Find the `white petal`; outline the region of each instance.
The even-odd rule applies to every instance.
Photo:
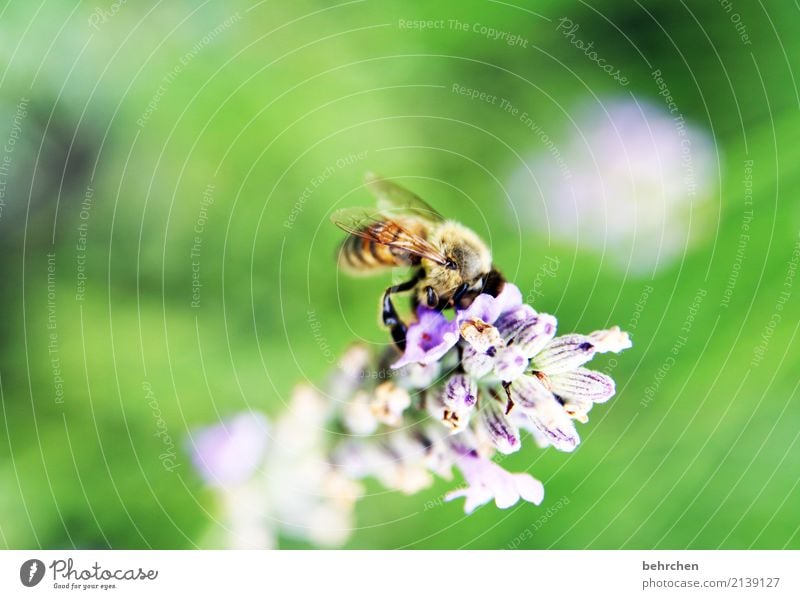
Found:
[[[488,401],[483,401],[479,413],[481,428],[486,434],[494,446],[500,453],[507,454],[513,453],[519,450],[521,446],[519,430],[512,422],[505,413],[503,406],[497,401],[487,398]]]
[[[585,423],[589,421],[588,414],[594,404],[591,402],[580,400],[566,400],[562,407],[567,415],[581,423]]]
[[[387,381],[377,386],[370,404],[371,411],[377,420],[390,426],[399,426],[402,422],[402,414],[411,404],[411,399],[408,391],[396,385],[392,381]]]
[[[522,499],[536,505],[540,505],[544,498],[544,486],[540,481],[525,473],[518,473],[513,475],[517,491]]]
[[[584,335],[572,334],[555,338],[537,355],[532,360],[533,367],[550,375],[573,370],[588,362],[595,355],[596,350],[590,338]]]
[[[497,352],[494,368],[495,375],[502,381],[513,381],[523,374],[529,364],[529,360],[516,344],[511,346],[502,348]]]
[[[426,454],[424,460],[425,466],[437,475],[447,480],[452,480],[452,468],[454,456],[447,441],[453,437],[447,434],[437,425],[434,426],[426,426],[417,433],[426,448]]]
[[[531,318],[519,329],[514,337],[514,346],[519,347],[527,358],[531,358],[537,354],[552,340],[555,335],[557,326],[557,321],[555,317],[549,314],[541,313]]]
[[[381,482],[387,487],[398,490],[407,495],[412,495],[431,486],[434,481],[433,477],[423,464],[410,464],[398,463],[391,475],[381,479]]]
[[[429,414],[436,420],[444,425],[454,434],[464,431],[467,427],[474,408],[473,406],[454,409],[445,404],[442,397],[442,390],[437,390],[428,392],[425,397],[426,408]]]
[[[486,503],[493,498],[498,508],[505,509],[515,505],[521,497],[527,501],[538,504],[542,501],[544,493],[542,484],[527,474],[521,473],[514,474],[507,471],[499,465],[487,459],[475,457],[463,456],[457,460],[457,466],[462,472],[468,486],[449,493],[444,498],[448,501],[460,497],[466,497],[465,512],[469,514],[477,507]]]
[[[404,493],[412,494],[433,484],[433,477],[425,466],[426,448],[420,440],[411,436],[405,431],[398,431],[390,434],[386,442],[375,451],[374,444],[365,444],[372,449],[368,466],[370,470],[369,474],[373,475],[386,487],[399,490]]]
[[[467,343],[479,352],[484,353],[493,354],[497,348],[502,346],[504,342],[497,329],[493,326],[479,319],[471,319],[461,323],[459,331]]]
[[[465,514],[469,515],[477,508],[491,500],[493,496],[491,491],[487,488],[483,487],[475,487],[477,488],[467,487],[469,488],[458,489],[450,492],[445,495],[444,500],[448,502],[461,497],[466,497],[464,508]]]
[[[356,435],[368,435],[374,432],[377,428],[379,423],[370,406],[369,395],[363,390],[357,392],[349,402],[345,404],[342,410],[343,422],[348,431]]]
[[[564,408],[536,377],[524,376],[513,383],[510,388],[511,398],[520,411],[527,415],[530,425],[538,429],[554,447],[562,451],[573,451],[579,443],[580,439],[570,418]]]
[[[244,484],[228,489],[222,489],[221,495],[222,509],[222,523],[226,533],[226,548],[235,549],[266,549],[275,548],[277,544],[277,532],[274,525],[274,517],[268,506],[268,499],[265,495],[265,491],[259,481],[251,480]]]
[[[479,352],[471,346],[469,345],[464,347],[462,358],[462,365],[467,374],[476,379],[482,378],[491,372],[494,366],[495,358],[483,353]]]
[[[509,476],[498,480],[493,489],[494,493],[495,505],[500,509],[508,509],[517,503],[520,497],[513,480],[510,474]]]
[[[552,392],[565,399],[582,401],[588,401],[594,403],[603,403],[612,397],[615,392],[615,382],[608,376],[601,373],[583,368],[578,368],[571,371],[551,375],[549,379]]]
[[[470,377],[464,374],[455,374],[450,377],[445,385],[442,397],[444,404],[451,409],[456,410],[471,409],[475,405],[477,398],[477,385]]]
[[[529,432],[537,446],[544,449],[551,446],[549,438],[538,426],[534,424],[526,413],[518,410],[513,410],[512,414],[514,421],[520,429]]]
[[[524,375],[517,379],[510,385],[509,390],[512,402],[516,405],[523,409],[534,409],[542,402],[548,401],[553,398],[551,393],[536,376]]]
[[[596,331],[592,332],[589,336],[596,348],[596,351],[603,353],[609,352],[618,353],[633,346],[628,333],[621,331],[618,326],[614,326],[609,329]]]
[[[424,389],[430,387],[436,382],[440,375],[441,369],[441,362],[433,362],[426,365],[419,363],[414,363],[408,364],[395,371],[394,377],[399,384],[408,389]]]
[[[580,438],[572,421],[558,401],[553,396],[550,401],[542,405],[536,410],[527,413],[532,425],[539,429],[556,449],[566,452],[572,452],[580,442]]]
[[[344,352],[328,382],[328,393],[333,402],[346,402],[358,387],[369,364],[370,354],[368,349],[361,345],[353,345]]]

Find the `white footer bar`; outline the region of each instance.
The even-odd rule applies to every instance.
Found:
[[[246,597],[300,597],[386,599],[454,596],[460,598],[575,597],[584,592],[587,597],[672,596],[800,598],[800,551],[426,551],[94,551],[0,551],[0,597],[184,597],[193,592],[235,599]]]

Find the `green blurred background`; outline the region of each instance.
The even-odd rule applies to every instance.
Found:
[[[336,355],[355,338],[380,346],[388,337],[377,323],[377,300],[389,277],[347,279],[336,272],[333,255],[341,234],[327,220],[332,208],[370,202],[360,180],[367,169],[399,178],[446,215],[457,217],[491,241],[496,263],[527,293],[553,256],[561,266],[537,288],[536,308],[557,314],[561,331],[589,331],[617,323],[631,330],[635,347],[614,360],[598,360],[618,381],[618,395],[580,429],[584,442],[574,455],[538,450],[531,442],[502,464],[511,470],[528,470],[546,483],[546,502],[500,511],[490,505],[465,518],[460,505],[441,503],[441,495],[459,483],[442,481],[415,497],[372,490],[359,505],[351,548],[800,548],[798,306],[789,276],[800,227],[798,180],[800,9],[792,2],[483,2],[97,2],[10,2],[0,9],[0,139],[8,138],[0,223],[3,313],[1,342],[0,545],[11,548],[45,547],[186,548],[202,545],[217,505],[189,464],[184,442],[189,431],[246,408],[277,415],[296,381],[322,381]],[[659,68],[684,117],[714,142],[713,192],[707,199],[708,231],[669,264],[634,274],[595,251],[527,228],[516,220],[504,185],[528,155],[548,155],[541,138],[497,106],[452,92],[454,83],[502,97],[529,113],[558,145],[575,133],[575,112],[620,97],[666,107],[652,75]],[[622,87],[556,29],[562,16],[581,26],[577,35],[630,80]],[[745,160],[752,160],[752,222],[739,255],[746,205]],[[522,36],[525,48],[472,30],[474,23]],[[445,20],[441,29],[411,29],[401,20]],[[705,292],[688,335],[683,330],[699,289]],[[449,26],[449,18],[469,25],[469,31]],[[657,371],[674,355],[664,377]]]

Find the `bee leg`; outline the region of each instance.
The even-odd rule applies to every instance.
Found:
[[[455,291],[452,297],[452,302],[454,306],[457,306],[462,298],[469,289],[469,283],[462,283]]]
[[[419,274],[410,280],[387,288],[383,296],[382,311],[382,319],[385,326],[389,327],[394,342],[396,346],[401,352],[405,350],[406,342],[406,335],[407,327],[402,321],[397,313],[391,298],[391,294],[410,290],[416,285],[420,277]]]
[[[431,286],[425,287],[426,297],[426,302],[428,307],[432,309],[436,307],[439,303],[439,297],[435,290]]]
[[[384,325],[389,327],[395,346],[402,352],[405,350],[406,342],[406,334],[407,328],[398,315],[391,300],[388,289],[384,296],[383,301],[382,317]]]

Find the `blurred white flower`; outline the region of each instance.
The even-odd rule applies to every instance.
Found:
[[[380,422],[387,425],[396,427],[401,425],[403,413],[411,404],[411,399],[408,391],[397,385],[391,381],[386,381],[377,386],[374,392],[374,397],[370,405],[371,410],[376,419]]]
[[[264,469],[268,494],[266,499],[272,507],[274,517],[284,534],[325,546],[337,546],[346,541],[352,531],[352,510],[355,502],[363,492],[361,484],[346,478],[330,465],[328,454],[328,422],[332,407],[331,402],[308,385],[301,385],[294,390],[291,401],[276,424],[271,449],[267,452]]]
[[[225,539],[211,542],[229,548],[273,548],[278,534],[299,538],[320,546],[337,546],[345,542],[352,531],[352,508],[363,491],[361,484],[344,476],[333,468],[327,458],[326,427],[331,405],[312,388],[304,385],[296,388],[282,416],[275,422],[269,442],[265,417],[259,414],[247,413],[235,416],[228,421],[199,431],[194,434],[193,462],[204,481],[215,490],[220,501],[221,520]]]
[[[687,246],[703,237],[709,230],[711,200],[716,188],[716,158],[714,141],[706,131],[688,124],[680,114],[673,114],[658,105],[625,99],[609,101],[582,111],[576,119],[571,136],[557,146],[563,168],[554,168],[551,154],[538,154],[512,174],[509,187],[510,196],[522,226],[550,235],[558,241],[605,254],[618,267],[642,273],[667,266],[681,256]]]
[[[247,482],[229,487],[222,487],[217,489],[220,505],[220,517],[224,535],[221,540],[213,539],[209,542],[213,548],[248,549],[271,549],[277,546],[276,530],[269,511],[269,507],[265,501],[264,487],[262,478],[256,478]]]
[[[412,436],[404,431],[394,431],[378,442],[368,437],[354,437],[340,444],[336,449],[333,457],[339,469],[353,479],[361,479],[369,476],[374,477],[386,487],[407,494],[413,494],[431,485],[434,481],[430,471],[447,470],[449,463],[440,463],[441,453],[434,453],[431,442],[418,436]]]
[[[207,484],[218,487],[229,487],[247,481],[262,462],[268,443],[268,425],[266,417],[256,412],[244,412],[223,423],[196,431],[191,440],[195,448],[192,454],[193,464],[200,475]]]
[[[374,432],[378,427],[380,423],[374,414],[370,404],[370,395],[365,391],[362,390],[355,393],[351,401],[343,406],[342,413],[343,422],[347,429],[353,433],[359,435],[368,435]]]
[[[268,444],[268,422],[264,415],[253,412],[243,412],[222,423],[196,431],[190,438],[192,461],[197,471],[206,484],[215,489],[219,500],[224,539],[210,543],[238,549],[259,549],[275,547],[275,535],[269,515],[262,478],[255,473],[262,467]]]

